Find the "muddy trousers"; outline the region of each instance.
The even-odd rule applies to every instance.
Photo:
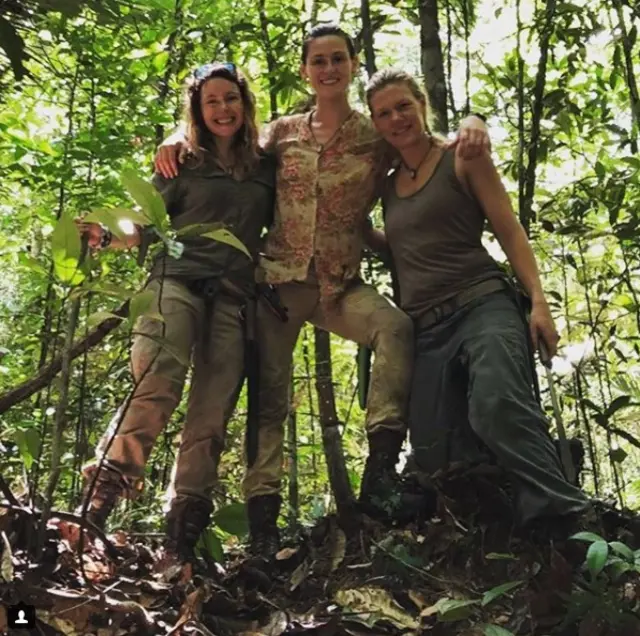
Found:
[[[216,296],[206,339],[203,334],[204,301],[178,281],[166,278],[163,283],[155,279],[146,287],[154,292],[154,306],[165,322],[143,316],[137,321],[131,354],[131,365],[135,387],[128,405],[124,404],[113,419],[97,450],[99,456],[121,417],[122,422],[106,456],[108,464],[117,469],[132,483],[144,475],[144,468],[155,441],[162,432],[181,399],[189,364],[192,358],[193,369],[187,409],[178,456],[174,468],[174,483],[175,501],[189,496],[209,500],[217,479],[218,461],[224,446],[226,424],[236,404],[243,380],[244,336],[239,314],[240,301],[222,294]],[[206,346],[208,356],[203,355]]]
[[[524,524],[540,516],[568,514],[586,509],[588,503],[584,493],[565,479],[557,452],[548,430],[548,423],[534,396],[525,325],[512,296],[506,291],[498,291],[471,302],[435,326],[419,331],[416,336],[416,356],[410,404],[410,439],[418,468],[429,473],[446,468],[449,462],[479,459],[487,448],[513,480],[517,493],[517,512],[520,523]]]
[[[373,349],[375,356],[372,370],[367,408],[366,426],[369,433],[386,428],[405,433],[413,349],[413,325],[408,316],[392,305],[371,287],[358,281],[347,290],[335,306],[330,309],[320,304],[318,283],[311,276],[307,281],[286,283],[277,286],[281,301],[288,309],[289,321],[284,323],[270,311],[262,301],[258,306],[257,327],[260,352],[260,407],[258,456],[252,467],[248,469],[243,484],[244,495],[247,500],[255,496],[279,493],[283,469],[284,423],[288,413],[293,352],[300,330],[307,321],[328,331]]]

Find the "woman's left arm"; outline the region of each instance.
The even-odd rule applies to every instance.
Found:
[[[540,336],[544,341],[549,357],[555,355],[559,338],[549,307],[545,298],[534,253],[524,230],[514,212],[507,192],[488,152],[484,152],[475,159],[463,161],[456,159],[456,171],[463,179],[482,207],[496,237],[509,260],[518,278],[531,299],[532,305],[530,320],[530,329],[534,348],[538,349]]]

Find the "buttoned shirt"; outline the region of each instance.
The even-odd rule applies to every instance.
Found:
[[[306,279],[312,262],[320,289],[321,302],[335,300],[359,273],[365,223],[376,197],[376,189],[385,171],[385,146],[368,117],[353,110],[335,135],[323,146],[316,141],[311,129],[311,113],[282,117],[270,125],[262,143],[266,151],[275,153],[277,161],[274,223],[267,237],[264,257],[261,262],[266,282],[274,284]]]
[[[255,259],[263,246],[262,229],[270,224],[273,212],[275,181],[275,159],[271,156],[262,156],[253,173],[243,180],[236,180],[229,175],[205,152],[201,161],[191,155],[180,169],[178,178],[166,179],[156,172],[152,181],[163,197],[174,230],[183,230],[190,226],[198,226],[199,230],[182,235],[177,239],[184,244],[184,252],[180,258],[175,258],[162,249],[155,258],[151,272],[152,277],[163,275],[181,279],[199,279],[217,276],[224,276],[245,290],[253,287],[255,274],[255,261],[248,258],[246,254],[225,243],[201,236],[208,225],[223,224],[242,242]]]

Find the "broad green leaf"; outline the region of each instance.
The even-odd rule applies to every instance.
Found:
[[[476,600],[464,600],[442,599],[436,604],[438,607],[438,620],[442,622],[453,622],[463,620],[469,617],[472,613],[473,606],[477,605],[480,602]]]
[[[634,559],[634,555],[633,550],[623,543],[616,541],[614,541],[609,543],[610,548],[615,552],[633,564]]]
[[[38,455],[40,443],[40,435],[36,428],[29,428],[15,430],[14,437],[24,463],[27,470],[30,470],[34,460]]]
[[[138,293],[131,298],[130,307],[129,319],[132,324],[141,316],[146,314],[150,311],[155,299],[155,293],[151,290],[145,290]]]
[[[61,282],[73,285],[77,285],[84,279],[84,275],[79,268],[79,260],[81,252],[81,240],[79,231],[73,220],[68,215],[63,215],[58,221],[51,235],[52,247],[52,253],[54,264],[54,268],[56,275]]]
[[[227,229],[222,228],[218,230],[213,231],[202,234],[203,237],[212,239],[229,245],[241,251],[251,259],[253,258],[245,245]]]
[[[587,552],[586,561],[587,567],[594,578],[596,576],[601,572],[605,565],[609,554],[609,546],[605,540],[599,540],[591,544]]]
[[[123,320],[123,318],[112,313],[105,311],[97,311],[89,316],[87,320],[87,325],[92,328],[105,321],[111,319]]]
[[[212,522],[226,533],[241,537],[248,533],[248,523],[245,504],[239,503],[233,503],[219,509],[212,515]]]
[[[149,219],[143,214],[137,211],[123,208],[115,208],[111,209],[98,209],[94,210],[84,217],[83,221],[94,223],[100,223],[104,225],[117,237],[122,239],[127,235],[121,224],[124,221],[129,221],[136,225],[145,226],[151,223]]]
[[[605,412],[606,417],[609,418],[616,412],[621,409],[625,407],[629,404],[631,400],[631,396],[627,395],[623,395],[614,399],[611,403],[607,408]]]
[[[506,629],[496,625],[487,625],[484,627],[483,636],[515,636],[512,632]]]
[[[169,225],[166,209],[161,195],[152,184],[142,178],[132,170],[125,170],[122,174],[122,183],[136,202],[142,209],[145,215],[157,228],[164,229]]]
[[[216,562],[221,563],[224,559],[224,555],[222,543],[219,537],[215,533],[212,528],[207,528],[202,534],[198,542],[198,547],[202,550],[206,551]]]
[[[571,536],[570,539],[572,539],[591,543],[605,540],[602,537],[594,533],[588,532],[580,532]]]
[[[501,596],[513,589],[523,584],[524,581],[518,580],[519,581],[508,582],[495,587],[485,593],[483,596],[481,603],[483,607],[489,604]]]
[[[176,231],[176,238],[182,238],[188,236],[201,236],[207,232],[218,230],[225,227],[223,223],[217,222],[219,223],[203,223],[191,224],[183,227]]]

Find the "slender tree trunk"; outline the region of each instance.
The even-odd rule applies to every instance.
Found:
[[[518,122],[518,209],[520,221],[527,231],[528,235],[529,224],[525,215],[525,116],[525,105],[524,101],[525,83],[525,65],[521,50],[522,42],[521,0],[516,0],[516,7],[517,39],[517,69],[518,73],[517,96]]]
[[[370,8],[369,0],[361,0],[362,39],[363,47],[365,55],[365,64],[368,77],[370,77],[376,72],[376,68],[374,44],[374,34],[371,23]]]
[[[302,345],[303,358],[305,366],[308,405],[309,410],[310,440],[312,452],[311,457],[312,486],[313,492],[317,492],[318,486],[318,471],[316,450],[317,446],[316,441],[316,418],[313,395],[311,365],[311,360],[309,342],[309,326],[304,328],[303,342]]]
[[[635,124],[636,134],[632,136],[632,151],[638,154],[638,145],[637,141],[640,130],[640,95],[634,71],[633,54],[633,46],[629,37],[622,4],[621,0],[613,0],[613,5],[616,11],[618,20],[618,26],[620,30],[625,63],[625,75],[630,96],[631,114]]]
[[[433,116],[436,131],[444,133],[448,132],[447,95],[442,48],[439,33],[438,6],[437,0],[418,0],[420,24],[421,62],[425,85]]]
[[[63,436],[65,425],[67,421],[67,413],[69,389],[71,378],[71,370],[73,341],[78,319],[81,301],[81,297],[77,296],[69,301],[68,322],[65,337],[64,348],[62,352],[61,385],[58,404],[56,408],[55,423],[51,447],[51,466],[48,483],[45,493],[37,545],[37,554],[41,553],[44,543],[46,528],[53,504],[53,500],[61,469],[61,461],[63,453]],[[78,266],[82,265],[87,249],[87,244],[84,243]]]
[[[287,433],[288,443],[289,467],[288,491],[289,507],[288,525],[291,532],[294,532],[298,522],[299,516],[299,493],[298,470],[297,426],[297,415],[296,410],[292,407],[288,419]],[[292,395],[294,395],[294,383],[292,379]]]
[[[537,158],[540,139],[541,121],[543,113],[543,105],[546,81],[547,66],[551,39],[556,11],[557,0],[546,0],[543,25],[540,37],[540,53],[534,89],[530,140],[527,155],[527,163],[524,178],[524,190],[521,203],[520,214],[520,220],[528,236],[533,218],[532,206],[536,180]]]
[[[277,73],[277,63],[269,35],[268,28],[268,20],[265,5],[265,0],[259,0],[259,11],[261,34],[262,43],[265,53],[267,65],[269,92],[270,108],[272,121],[278,117],[277,87],[275,78]]]
[[[171,79],[175,72],[183,66],[186,53],[186,49],[176,50],[176,43],[181,30],[183,18],[182,4],[182,0],[175,0],[174,16],[175,28],[169,35],[165,49],[169,53],[163,77],[159,83],[158,96],[158,103],[161,108],[165,104],[170,92],[171,84]],[[159,123],[155,127],[155,138],[156,146],[161,144],[165,135],[164,125]]]
[[[354,498],[348,476],[345,463],[338,417],[336,408],[332,374],[330,339],[329,333],[316,327],[314,330],[315,340],[316,368],[316,385],[319,402],[320,418],[323,436],[323,443],[327,464],[330,482],[336,503],[338,514],[342,519],[347,520],[352,517],[354,508]]]

